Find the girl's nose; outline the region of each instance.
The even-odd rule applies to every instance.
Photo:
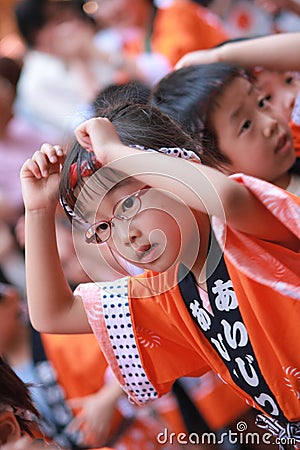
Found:
[[[135,224],[135,220],[127,221],[120,221],[116,220],[114,223],[113,232],[118,235],[118,238],[126,245],[130,245],[135,242],[137,238],[141,237],[142,233],[139,227]]]
[[[134,220],[129,224],[128,232],[129,240],[131,244],[135,242],[136,240],[136,239],[140,238],[142,234],[141,230],[136,224]]]

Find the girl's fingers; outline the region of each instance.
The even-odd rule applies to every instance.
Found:
[[[79,144],[88,151],[90,151],[92,150],[91,141],[89,134],[84,123],[84,124],[76,128],[75,133],[76,138]]]
[[[59,145],[55,145],[53,146],[47,143],[46,143],[42,145],[40,152],[46,155],[50,162],[53,163],[54,163],[58,162],[59,158],[61,158],[64,154],[62,149]]]
[[[64,155],[61,147],[57,146],[51,146],[47,144],[43,144],[41,150],[34,153],[32,159],[38,166],[42,177],[47,177],[49,174],[49,170],[53,168],[53,164],[54,165],[58,163],[62,163],[64,159]]]
[[[107,118],[96,117],[96,118],[89,119],[78,126],[75,130],[75,136],[78,141],[86,150],[91,151],[93,150],[92,146],[92,142],[91,135],[95,130],[101,131],[103,136],[107,130],[111,127],[110,122]]]
[[[76,138],[80,145],[88,151],[92,151],[96,152],[97,148],[94,148],[93,144],[97,144],[96,147],[100,148],[101,153],[101,145],[105,145],[109,143],[119,143],[120,141],[119,137],[113,124],[106,118],[97,117],[88,120],[84,122],[76,128],[75,133]]]
[[[36,151],[38,152],[35,152],[32,158],[32,159],[37,165],[38,166],[42,177],[47,177],[49,174],[49,168],[50,166],[48,157],[43,153],[40,151]]]
[[[34,177],[38,179],[42,178],[42,174],[39,165],[32,159],[28,159],[24,164],[21,170],[20,176],[22,177],[20,178],[25,178],[29,176],[34,175]]]
[[[32,157],[25,162],[22,167],[20,176],[24,178],[30,176],[34,175],[35,178],[39,179],[44,177],[48,177],[51,168],[51,172],[55,172],[56,168],[54,165],[59,163],[62,164],[65,158],[65,156],[62,148],[58,145],[53,146],[49,144],[43,144],[40,150],[35,152]]]

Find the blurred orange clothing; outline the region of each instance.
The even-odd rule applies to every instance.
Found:
[[[176,0],[169,6],[158,8],[153,25],[153,30],[151,38],[151,46],[153,51],[165,55],[173,66],[184,54],[191,51],[211,48],[230,38],[228,34],[218,17],[207,9],[192,1],[188,0]]]
[[[104,384],[104,380],[107,364],[104,356],[95,338],[92,334],[78,335],[65,335],[43,334],[41,335],[44,348],[48,358],[51,362],[57,373],[57,380],[64,390],[66,399],[78,398],[90,395],[97,392]],[[113,434],[119,426],[122,420],[122,414],[116,409],[111,428],[111,434]]]
[[[93,334],[73,335],[42,334],[42,338],[44,347],[48,358],[51,362],[57,373],[58,382],[63,389],[67,400],[91,395],[99,391],[106,381],[105,373],[108,365],[96,339]],[[161,445],[155,442],[155,438],[162,429],[163,425],[159,418],[151,417],[144,412],[143,417],[135,417],[134,413],[129,417],[125,417],[116,406],[113,416],[107,443],[117,449],[124,448],[138,448],[142,450],[148,449],[150,444],[153,450],[161,450]],[[111,448],[106,447],[97,450],[108,450]],[[176,444],[173,450],[179,450]],[[129,402],[127,407],[131,408]]]
[[[142,40],[140,33],[129,33],[128,37],[124,40],[124,50],[128,55],[136,56],[144,52],[149,51],[165,56],[172,66],[185,54],[191,51],[211,48],[230,38],[220,19],[207,9],[192,1],[188,0],[174,0],[170,5],[163,7],[157,8],[153,17],[152,22],[151,33],[147,36],[146,40]]]

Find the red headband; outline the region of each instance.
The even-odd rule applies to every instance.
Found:
[[[80,173],[81,177],[86,177],[91,175],[102,166],[100,162],[97,160],[95,155],[92,155],[91,158],[93,165],[93,169],[90,165],[90,162],[86,160],[81,162],[80,167]],[[76,162],[70,166],[70,185],[73,190],[76,187],[78,179],[78,163]]]

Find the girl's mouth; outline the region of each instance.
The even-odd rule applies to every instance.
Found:
[[[149,242],[149,244],[141,246],[135,251],[137,255],[139,261],[144,263],[148,262],[152,262],[153,260],[157,259],[158,255],[156,255],[156,249],[158,248],[158,244],[157,243],[151,244]]]

